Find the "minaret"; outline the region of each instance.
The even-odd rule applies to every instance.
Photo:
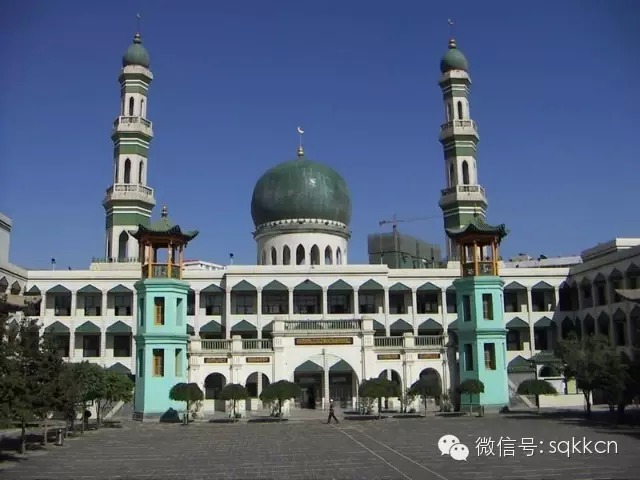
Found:
[[[127,232],[136,229],[138,225],[148,225],[155,202],[153,189],[147,186],[148,164],[148,148],[153,137],[152,124],[147,118],[147,100],[148,88],[154,77],[149,69],[150,61],[148,52],[143,46],[140,34],[136,33],[132,43],[124,55],[122,61],[123,66],[119,78],[121,89],[120,114],[114,121],[111,138],[114,144],[113,184],[107,189],[103,204],[106,214],[106,257],[115,261],[138,261],[138,241]]]
[[[484,393],[471,395],[465,394],[461,395],[461,404],[470,407],[479,405],[498,411],[509,404],[509,393],[507,369],[506,330],[504,318],[503,297],[504,282],[499,275],[499,246],[502,240],[508,233],[504,224],[495,226],[487,224],[481,215],[472,216],[470,222],[461,227],[447,229],[446,234],[453,240],[459,249],[461,277],[453,282],[456,293],[458,318],[455,331],[457,338],[459,365],[459,381],[478,380],[484,384]]]
[[[448,50],[443,57],[440,64],[441,74],[439,84],[442,90],[445,110],[445,122],[441,126],[439,138],[444,150],[446,188],[442,189],[439,204],[443,212],[445,229],[455,228],[468,224],[476,214],[485,217],[488,204],[483,187],[479,184],[476,157],[476,151],[479,138],[475,122],[471,119],[468,95],[471,81],[468,71],[468,63],[464,55],[457,48],[455,39],[451,38]],[[449,260],[457,260],[458,250],[453,239],[447,238],[446,254]]]

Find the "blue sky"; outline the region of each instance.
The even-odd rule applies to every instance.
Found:
[[[135,13],[143,14],[142,33],[155,78],[148,103],[155,134],[150,155],[149,182],[157,193],[156,217],[164,203],[177,223],[202,232],[189,248],[187,257],[226,262],[231,251],[239,264],[256,261],[249,202],[256,179],[269,167],[296,156],[296,125],[304,126],[307,156],[335,167],[346,178],[354,198],[350,263],[366,262],[366,234],[381,231],[378,220],[439,215],[438,199],[445,182],[442,150],[437,138],[444,111],[437,81],[439,61],[449,38],[447,18],[454,17],[457,43],[469,60],[472,80],[471,113],[481,134],[478,157],[479,179],[488,192],[490,222],[506,223],[512,234],[504,242],[503,254],[565,255],[617,236],[638,236],[638,122],[640,58],[638,54],[640,9],[634,0],[608,2],[577,0],[557,2],[467,1],[447,2],[359,0],[303,1],[166,2],[138,1],[83,2],[4,2],[0,14],[0,53],[3,59],[0,96],[0,210],[13,217],[12,260],[22,266],[47,268],[53,256],[61,267],[85,268],[92,257],[104,255],[104,212],[101,202],[112,176],[110,128],[119,108],[119,63],[136,30]],[[400,230],[442,244],[444,237],[441,219],[403,224]]]

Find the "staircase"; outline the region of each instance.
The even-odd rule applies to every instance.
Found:
[[[535,404],[531,402],[531,401],[527,396],[521,395],[517,393],[517,386],[509,379],[509,408],[525,408],[532,409],[536,408]]]

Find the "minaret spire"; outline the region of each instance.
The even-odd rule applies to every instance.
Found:
[[[150,57],[140,38],[140,16],[138,15],[138,32],[122,58],[122,68],[119,78],[121,96],[120,101],[120,111],[114,122],[111,136],[114,146],[114,171],[112,185],[107,189],[103,204],[106,215],[106,237],[105,256],[112,261],[137,261],[138,251],[138,241],[127,233],[133,231],[140,225],[148,225],[155,202],[153,189],[147,185],[148,161],[148,150],[153,136],[152,123],[148,119],[148,89],[154,77],[149,69]]]
[[[304,131],[302,127],[298,126],[297,128],[297,132],[299,136],[299,144],[297,154],[298,158],[302,159],[304,156],[303,142],[302,140],[304,133]]]
[[[442,189],[439,205],[443,212],[445,229],[455,229],[469,224],[476,217],[485,217],[488,204],[483,187],[479,184],[476,154],[479,137],[476,124],[472,119],[470,113],[469,89],[471,81],[468,71],[468,63],[465,57],[457,47],[453,34],[453,21],[449,18],[450,34],[448,49],[440,61],[441,74],[439,85],[442,90],[444,103],[445,123],[441,124],[439,139],[443,147],[446,177],[446,188]],[[458,260],[458,250],[454,238],[447,237],[447,255],[450,260]]]

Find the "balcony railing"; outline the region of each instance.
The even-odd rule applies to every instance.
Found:
[[[448,122],[441,125],[441,132],[449,128],[472,128],[477,129],[475,122],[471,120],[456,120]]]
[[[391,347],[398,348],[403,346],[403,337],[374,337],[374,347]]]
[[[379,348],[410,348],[414,347],[421,348],[429,347],[438,349],[444,346],[444,337],[439,335],[427,335],[425,336],[411,336],[401,337],[397,336],[389,337],[374,337],[374,347]]]
[[[309,320],[284,322],[284,329],[287,331],[307,331],[330,330],[360,330],[362,327],[362,321],[358,319],[347,319],[345,320]]]
[[[127,195],[138,195],[153,196],[153,189],[149,187],[143,185],[135,184],[115,184],[108,188],[106,193],[109,195],[115,193]]]
[[[105,257],[93,257],[91,263],[126,263],[128,264],[133,263],[139,263],[139,259],[136,257],[127,258]]]
[[[445,196],[454,193],[481,193],[484,197],[485,193],[485,189],[478,185],[459,185],[457,186],[451,187],[441,190],[441,196]]]
[[[246,340],[242,340],[242,346],[243,350],[270,350],[273,348],[272,339],[248,339]]]
[[[478,261],[477,264],[477,271],[476,268],[476,264],[473,262],[467,262],[462,265],[462,272],[463,276],[493,276],[497,274],[495,267],[495,263],[492,261]]]
[[[142,267],[142,272],[143,278],[171,278],[180,279],[180,265],[175,264],[161,263],[153,263],[150,270],[148,264],[144,264]],[[171,265],[170,273],[168,266]]]
[[[201,350],[206,351],[227,351],[231,349],[231,344],[232,340],[222,339],[210,339],[208,340],[201,340]]]
[[[430,346],[431,347],[443,347],[444,338],[443,336],[435,335],[427,335],[425,336],[417,336],[413,337],[414,341],[416,347]]]
[[[140,124],[147,128],[151,128],[152,124],[149,120],[141,117],[131,116],[121,116],[115,119],[113,124],[113,128],[116,129],[121,125],[125,126],[134,125]]]

